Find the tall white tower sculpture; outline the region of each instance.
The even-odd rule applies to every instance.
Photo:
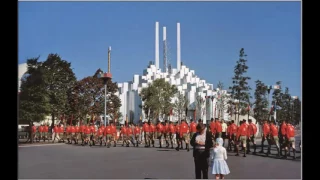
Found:
[[[181,47],[180,32],[180,24],[178,21],[177,26],[177,70],[180,71],[181,63]]]
[[[156,22],[155,27],[155,65],[157,69],[161,68],[159,66],[159,22]]]
[[[164,72],[168,72],[168,68],[167,53],[167,47],[166,32],[166,27],[163,27],[163,70]]]

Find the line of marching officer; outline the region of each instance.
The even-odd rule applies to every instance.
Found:
[[[245,152],[244,153],[243,157],[246,157],[246,154],[251,152],[250,147],[251,143],[253,144],[254,154],[256,154],[256,140],[257,128],[256,124],[252,123],[251,119],[248,120],[249,124],[246,123],[246,120],[242,120],[239,127],[232,121],[228,123],[227,131],[226,135],[222,135],[222,127],[220,121],[216,118],[214,122],[211,118],[210,129],[214,139],[218,137],[222,137],[224,139],[228,139],[228,145],[227,150],[232,152],[232,147],[234,147],[234,152],[236,152],[236,156],[239,156],[239,147],[242,147],[241,151]],[[267,156],[271,154],[271,146],[275,145],[277,149],[277,155],[278,157],[282,156],[286,159],[290,154],[290,149],[292,149],[294,159],[296,158],[295,139],[295,130],[294,126],[287,121],[283,121],[279,129],[276,125],[274,121],[269,121],[265,120],[263,121],[261,137],[262,135],[261,148],[260,153],[264,153],[264,143],[267,142],[267,150],[266,154]],[[285,154],[282,154],[284,148]]]

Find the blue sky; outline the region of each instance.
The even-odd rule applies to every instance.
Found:
[[[195,70],[197,75],[216,86],[219,80],[227,87],[231,85],[234,67],[239,55],[240,48],[244,48],[248,58],[248,75],[252,78],[250,85],[254,89],[254,81],[258,79],[270,85],[279,80],[283,82],[283,86],[289,87],[291,94],[301,96],[301,13],[300,2],[19,2],[19,63],[24,63],[29,58],[40,55],[43,61],[49,53],[59,53],[63,59],[70,61],[78,79],[91,75],[99,68],[107,71],[107,52],[108,46],[112,46],[112,63],[111,71],[115,81],[120,82],[132,80],[134,74],[141,74],[150,61],[154,61],[154,30],[156,21],[160,22],[160,42],[162,38],[162,26],[166,26],[170,52],[169,57],[173,67],[176,67],[176,23],[181,22],[181,60],[189,67]],[[162,56],[160,52],[160,65],[162,66]]]

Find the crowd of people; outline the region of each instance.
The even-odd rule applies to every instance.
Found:
[[[159,141],[159,147],[174,148],[178,151],[182,149],[184,143],[186,151],[190,151],[190,140],[194,134],[198,132],[196,128],[197,124],[203,123],[201,119],[196,124],[195,120],[188,124],[184,119],[179,123],[175,124],[166,120],[163,122],[158,121],[155,125],[150,121],[142,123],[142,126],[131,123],[127,123],[121,126],[119,131],[113,123],[105,126],[103,124],[98,127],[92,124],[79,126],[67,125],[65,127],[61,124],[55,125],[52,130],[51,137],[49,138],[49,125],[42,125],[38,127],[32,125],[33,137],[33,141],[48,141],[51,139],[53,143],[54,141],[78,144],[80,140],[82,146],[88,145],[91,146],[97,144],[101,146],[103,145],[108,147],[116,146],[118,141],[122,140],[122,146],[129,147],[131,143],[133,147],[138,147],[143,141],[146,148],[155,147],[155,141]],[[256,142],[257,132],[257,127],[250,118],[247,123],[245,119],[241,121],[239,127],[232,121],[226,123],[222,120],[212,118],[210,123],[206,129],[212,134],[213,142],[216,138],[221,137],[223,141],[228,140],[227,150],[236,152],[236,156],[239,156],[239,152],[244,151],[243,157],[246,157],[246,154],[251,152],[251,146],[253,146],[253,152],[255,155],[257,148]],[[272,121],[265,120],[262,125],[262,133],[261,149],[258,153],[264,153],[264,143],[267,142],[267,155],[271,154],[270,150],[272,145],[275,145],[277,150],[277,156],[282,156],[284,150],[284,156],[286,159],[288,151],[289,155],[291,147],[295,159],[295,129],[293,125],[288,122],[283,121],[279,127]]]

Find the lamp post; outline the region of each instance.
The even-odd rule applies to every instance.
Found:
[[[236,114],[238,113],[239,114],[239,110],[238,106],[240,102],[240,101],[236,99],[235,98],[234,103],[236,106]],[[238,121],[237,118],[235,114],[235,120],[237,125],[239,125],[239,122],[238,124],[239,118],[239,117],[238,115]]]
[[[107,106],[107,84],[108,80],[111,80],[112,79],[112,75],[110,70],[111,68],[111,45],[108,49],[108,69],[107,73],[100,72],[98,76],[98,77],[102,79],[104,84],[105,91],[104,95],[105,93],[104,112],[104,123],[106,127],[107,120],[106,122]],[[109,122],[108,123],[109,125]]]

